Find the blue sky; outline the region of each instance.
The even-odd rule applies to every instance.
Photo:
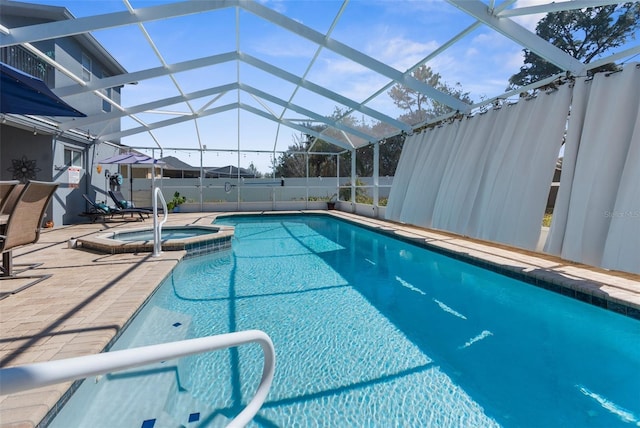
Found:
[[[401,0],[372,1],[351,0],[330,37],[401,71],[411,67],[472,23],[472,19],[442,0],[405,1]],[[168,64],[195,58],[234,51],[238,43],[240,51],[302,77],[316,53],[316,45],[246,11],[239,12],[240,31],[236,40],[236,9],[228,8],[201,14],[148,23],[143,25]],[[522,64],[522,47],[486,27],[480,27],[427,64],[450,84],[460,83],[476,102],[503,93],[510,77]],[[198,134],[207,148],[253,150],[285,150],[299,132],[244,111],[234,110],[198,120],[197,129],[192,121],[153,131],[163,148],[196,148]],[[360,103],[388,83],[388,79],[328,50],[322,49],[306,79]],[[213,86],[237,82],[238,75],[243,83],[287,100],[294,94],[295,86],[244,63],[230,62],[175,75],[179,88],[186,93]],[[138,26],[129,26],[92,33],[129,72],[159,66],[160,62]],[[328,30],[342,5],[341,1],[266,0],[261,3],[321,33]],[[135,86],[128,85],[123,89],[122,103],[125,107],[179,94],[179,90],[169,77],[144,81]],[[67,7],[76,17],[127,10],[121,0],[31,0],[36,3]],[[301,88],[291,102],[328,116],[337,104]],[[366,105],[392,117],[402,114],[384,91]],[[269,169],[269,155],[246,153],[240,156],[240,163],[244,168],[252,161],[263,173]],[[210,97],[194,101],[192,107],[197,109],[210,102],[212,107],[238,101],[238,94],[235,90],[214,101]],[[240,102],[281,115],[282,108],[267,102],[260,103],[247,94],[241,94]],[[140,147],[155,147],[155,141],[146,133],[124,138],[123,144]],[[218,153],[206,156],[205,163],[215,165],[238,162],[238,154]],[[173,155],[197,165],[199,154],[167,151],[163,155]],[[140,119],[150,123],[175,116],[164,114],[139,114]],[[135,9],[168,2],[160,0],[130,0]],[[533,29],[540,15],[518,20],[523,25]],[[188,106],[183,104],[162,109],[177,112],[188,112]],[[289,119],[302,118],[299,114],[288,110],[283,116]],[[125,118],[122,122],[123,129],[139,125]],[[520,0],[516,5],[529,5],[541,2]],[[356,119],[370,122],[371,118],[358,114]]]

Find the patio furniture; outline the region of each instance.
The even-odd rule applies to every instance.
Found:
[[[0,269],[0,280],[9,280],[34,279],[14,290],[0,292],[0,299],[21,291],[51,276],[52,275],[40,275],[18,276],[18,274],[42,264],[32,264],[18,272],[14,271],[14,267],[12,249],[36,243],[39,239],[42,220],[52,196],[58,186],[57,182],[53,183],[34,181],[29,181],[20,192],[11,211],[8,215],[8,219],[0,239],[0,253],[2,253],[2,265]]]
[[[90,207],[89,210],[79,214],[82,216],[89,217],[93,223],[100,219],[112,219],[116,216],[120,216],[123,220],[128,213],[132,218],[136,213],[139,217],[139,221],[149,217],[153,213],[150,211],[145,209],[129,208],[122,209],[117,207],[110,207],[105,204],[94,201],[85,194],[83,194],[83,198],[86,200]]]
[[[147,212],[152,215],[153,209],[149,207],[133,207],[133,201],[128,201],[124,196],[119,190],[110,190],[108,192],[116,207],[120,209],[128,209],[135,208],[140,210],[143,212]],[[162,211],[162,207],[158,206],[159,211]]]
[[[7,224],[8,218],[8,214],[9,213],[5,214],[5,207],[9,198],[10,198],[12,192],[20,182],[16,180],[10,181],[0,181],[0,233],[2,233],[2,226]]]
[[[1,212],[7,197],[8,197],[11,192],[16,185],[20,182],[16,180],[12,180],[10,181],[0,181],[0,212]]]
[[[116,190],[111,190],[107,192],[117,207],[121,209],[133,208],[134,206],[132,201],[128,201],[120,191]]]

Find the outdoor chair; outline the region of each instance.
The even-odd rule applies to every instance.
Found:
[[[116,207],[120,209],[135,209],[139,210],[144,213],[151,215],[153,212],[153,208],[143,207],[138,208],[134,206],[132,201],[127,201],[123,194],[117,190],[110,191],[108,192]],[[158,207],[159,211],[162,211],[162,207]]]
[[[19,196],[26,184],[18,183],[14,185],[10,193],[4,198],[0,207],[0,214],[7,216],[12,211]]]
[[[85,216],[90,218],[92,222],[96,222],[99,219],[112,219],[116,216],[120,216],[124,220],[124,216],[128,214],[132,217],[137,214],[139,217],[139,221],[149,217],[153,213],[145,209],[129,208],[123,209],[116,207],[110,207],[105,204],[94,201],[85,194],[83,194],[84,199],[86,200],[90,207],[88,211],[80,214],[81,216]]]
[[[2,265],[0,269],[0,280],[27,279],[35,279],[11,291],[0,291],[0,299],[21,291],[51,276],[46,275],[17,276],[21,273],[38,266],[43,263],[30,264],[28,268],[18,271],[14,271],[14,267],[12,249],[36,243],[39,239],[41,224],[47,207],[58,185],[57,183],[51,183],[35,181],[29,181],[21,190],[9,215],[7,222],[0,237],[0,253],[2,253]]]
[[[0,181],[0,213],[2,213],[3,209],[8,197],[17,184],[20,182],[16,180],[10,181]]]
[[[2,233],[2,228],[6,223],[8,219],[8,211],[6,211],[5,213],[5,206],[7,210],[8,210],[7,204],[8,206],[8,201],[12,200],[15,201],[15,197],[12,196],[13,191],[16,190],[17,185],[21,182],[15,180],[10,181],[0,181],[0,233]],[[14,202],[9,205],[11,208]]]
[[[109,190],[108,192],[116,207],[123,209],[134,208],[133,202],[132,201],[128,201],[124,196],[119,190]]]

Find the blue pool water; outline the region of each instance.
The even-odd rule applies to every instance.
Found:
[[[125,348],[247,329],[261,329],[272,337],[277,353],[276,373],[270,395],[252,425],[268,427],[492,427],[640,427],[640,323],[636,320],[574,300],[343,222],[319,216],[226,218],[221,223],[236,226],[232,251],[183,261],[124,333],[113,349]],[[86,381],[53,422],[54,427],[84,426],[107,427],[222,426],[252,397],[261,375],[263,357],[258,344],[158,364]]]
[[[208,228],[186,227],[172,227],[168,226],[161,229],[161,240],[178,239],[183,239],[215,233],[216,232]],[[127,242],[140,241],[153,241],[154,237],[152,228],[151,230],[147,230],[124,232],[118,232],[114,233],[113,239]]]

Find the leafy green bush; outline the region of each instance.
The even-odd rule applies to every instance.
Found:
[[[366,189],[360,186],[366,185],[363,181],[356,177],[356,202],[366,204],[373,204],[373,199],[368,194]],[[339,190],[339,199],[343,201],[351,201],[351,182],[349,181],[342,186]]]
[[[176,207],[186,202],[186,198],[185,196],[181,196],[179,192],[177,190],[172,197],[174,198],[167,202],[167,207],[169,211],[171,211]]]

